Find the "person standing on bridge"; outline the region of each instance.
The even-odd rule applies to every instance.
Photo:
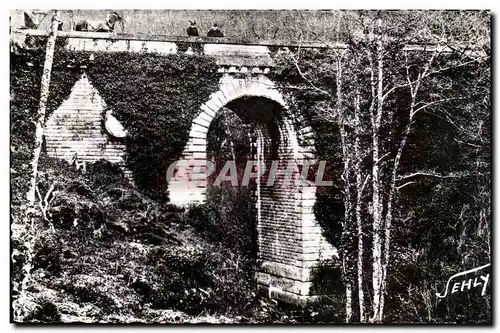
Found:
[[[207,37],[224,37],[223,33],[220,31],[217,24],[213,24],[213,25],[210,29],[207,34]]]
[[[196,26],[196,21],[188,21],[190,22],[190,26],[187,28],[187,32],[188,36],[199,36],[198,30]]]

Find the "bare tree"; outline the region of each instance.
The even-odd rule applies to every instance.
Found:
[[[334,106],[319,108],[324,119],[337,124],[340,132],[343,163],[342,177],[345,212],[343,227],[344,233],[350,233],[354,220],[356,224],[357,256],[343,255],[342,263],[346,292],[346,321],[350,321],[359,313],[359,321],[382,322],[388,285],[387,280],[391,254],[391,238],[399,190],[414,183],[415,177],[434,177],[445,178],[470,176],[469,172],[465,174],[440,174],[433,171],[421,170],[405,175],[401,175],[401,163],[410,134],[414,131],[415,117],[421,113],[436,109],[445,110],[440,106],[465,98],[452,93],[450,85],[442,83],[451,80],[445,76],[448,71],[486,61],[488,57],[481,50],[484,23],[479,19],[474,23],[476,13],[465,16],[458,14],[451,19],[442,12],[409,11],[390,14],[382,12],[351,12],[343,15],[345,28],[350,30],[351,41],[348,50],[332,52],[332,74],[335,78],[336,93],[332,94],[316,80],[315,73],[300,63],[300,56],[291,56],[298,72],[310,89],[330,98]],[[468,34],[469,40],[462,40],[464,33],[457,28],[464,25],[462,18],[476,26],[477,36]],[[400,94],[407,94],[410,100],[404,104],[405,115],[395,114],[395,107]],[[365,269],[365,240],[370,237],[371,262],[370,269]],[[344,252],[353,250],[351,238],[345,236],[343,240]],[[353,282],[350,269],[355,265],[357,273],[357,283]],[[371,162],[366,173],[362,161],[367,157],[371,157]],[[362,280],[371,274],[371,288],[365,287]],[[357,312],[351,298],[357,289],[358,307]],[[371,221],[371,235],[365,234],[364,227]],[[424,40],[427,44],[415,47],[410,44]],[[395,117],[404,124],[401,129],[395,122]],[[370,190],[370,196],[363,196],[365,188]],[[363,213],[363,206],[368,207],[369,216]],[[349,89],[344,87],[346,83],[354,80]],[[365,295],[370,297],[369,302],[365,302]]]
[[[36,197],[38,169],[38,163],[42,147],[45,123],[45,118],[52,68],[55,46],[57,30],[60,22],[59,11],[55,11],[52,21],[51,31],[50,31],[47,42],[44,67],[41,82],[41,91],[39,107],[37,114],[35,139],[35,143],[31,165],[30,185],[27,194],[27,205],[24,222],[26,230],[25,240],[26,248],[26,262],[23,267],[24,275],[20,288],[20,294],[17,300],[21,305],[24,301],[26,289],[31,279],[31,272],[33,265],[33,256],[36,231],[35,232],[36,217],[35,213],[36,209]],[[18,319],[22,320],[22,313],[15,313],[14,316]]]

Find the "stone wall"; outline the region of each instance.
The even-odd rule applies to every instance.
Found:
[[[70,162],[76,153],[79,160],[89,163],[104,159],[123,166],[126,150],[125,146],[119,139],[115,139],[107,133],[104,127],[104,116],[105,102],[91,83],[86,75],[82,74],[81,78],[77,81],[72,90],[69,97],[48,119],[45,131],[46,148],[49,156],[66,160]]]

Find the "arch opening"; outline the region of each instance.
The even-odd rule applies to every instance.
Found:
[[[331,257],[336,252],[323,237],[321,228],[315,221],[313,209],[315,201],[315,186],[300,184],[296,182],[301,170],[295,167],[309,152],[298,144],[311,133],[297,128],[297,117],[290,113],[278,92],[267,82],[251,80],[225,78],[221,83],[221,90],[202,106],[200,115],[193,121],[190,133],[190,137],[183,154],[183,181],[196,179],[196,184],[169,186],[171,203],[184,206],[195,203],[205,203],[212,187],[220,175],[225,176],[232,171],[236,172],[236,185],[231,177],[221,177],[227,184],[238,186],[247,185],[251,193],[252,210],[255,223],[257,269],[255,273],[255,277],[260,290],[267,293],[269,297],[291,303],[300,304],[312,299],[309,290],[312,284],[311,268],[317,265],[319,261]],[[206,148],[212,144],[208,140],[213,121],[219,114],[232,114],[239,119],[240,132],[246,130],[248,149],[245,158],[236,158],[234,142],[227,143],[233,150],[225,159],[235,162],[234,168],[222,166],[216,167],[215,178],[206,177],[217,158]],[[245,182],[245,171],[255,171],[254,166],[267,171]],[[201,174],[201,177],[193,177],[195,173]],[[239,172],[236,164],[240,165]],[[251,168],[247,168],[250,161]],[[246,159],[246,163],[240,163]]]
[[[298,169],[287,169],[287,162],[294,160],[289,138],[295,133],[289,133],[284,125],[286,114],[285,108],[274,101],[261,97],[250,96],[237,99],[225,105],[216,115],[210,125],[207,134],[207,160],[214,165],[214,171],[207,178],[206,199],[212,207],[224,207],[223,212],[232,211],[233,216],[228,217],[228,224],[241,223],[242,229],[251,230],[246,234],[241,234],[242,242],[233,239],[234,235],[227,235],[229,244],[247,245],[252,244],[252,257],[257,258],[264,254],[273,256],[275,261],[287,262],[287,257],[294,257],[286,253],[286,243],[281,240],[290,238],[294,232],[289,228],[272,228],[271,223],[297,220],[296,206],[296,190],[293,184],[285,184],[286,176],[283,172],[290,172],[289,179],[294,180],[293,173],[297,174]],[[263,168],[262,174],[250,179],[248,165]],[[224,200],[223,195],[228,199],[223,202],[214,202],[214,200]],[[234,226],[234,232],[240,232],[239,226]],[[228,168],[228,164],[234,164],[234,168]],[[251,240],[247,238],[251,235],[255,238]],[[275,176],[271,176],[275,169]],[[247,199],[248,205],[244,205]],[[231,176],[227,177],[228,172]]]

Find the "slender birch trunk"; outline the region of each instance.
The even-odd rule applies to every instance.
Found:
[[[380,169],[379,165],[380,159],[380,150],[379,133],[381,122],[381,118],[383,110],[383,71],[382,36],[379,34],[377,42],[376,55],[377,61],[377,84],[376,93],[377,107],[376,114],[371,116],[376,118],[372,120],[373,128],[372,134],[373,152],[372,182],[373,188],[373,264],[372,281],[373,287],[373,313],[370,322],[379,322],[383,319],[380,316],[380,301],[382,277],[382,240],[381,233],[383,225],[382,210],[380,174]],[[380,18],[378,21],[378,29],[382,28]]]
[[[361,211],[363,187],[362,182],[362,175],[361,164],[362,158],[360,148],[360,127],[361,125],[359,117],[360,109],[360,94],[359,89],[357,89],[354,103],[355,121],[355,141],[354,145],[355,155],[356,193],[356,209],[355,209],[357,228],[358,249],[357,262],[357,280],[360,322],[365,322],[364,303],[363,274],[363,256],[364,248],[363,250],[364,243],[362,225],[362,213]]]
[[[346,283],[346,323],[350,323],[352,320],[352,286],[350,281],[349,281],[347,282]]]
[[[370,65],[370,81],[371,93],[370,114],[372,129],[372,197],[372,285],[373,291],[372,302],[372,315],[369,319],[370,322],[376,322],[379,316],[380,298],[380,276],[382,248],[381,245],[380,230],[382,222],[382,208],[380,198],[380,188],[379,155],[379,135],[380,121],[379,121],[382,109],[381,98],[382,73],[381,52],[381,44],[377,42],[376,58],[376,63],[374,59],[372,50],[367,50],[368,58]],[[369,42],[374,41],[373,30],[369,36]],[[375,104],[377,107],[375,111]]]
[[[415,102],[414,96],[412,96],[410,111],[410,115],[407,126],[406,126],[394,161],[388,198],[387,207],[387,212],[385,220],[384,249],[384,258],[382,268],[382,291],[380,301],[380,317],[382,319],[385,302],[385,296],[387,273],[388,266],[390,258],[390,251],[391,233],[393,214],[393,203],[395,199],[396,185],[396,178],[399,165],[406,142],[411,129],[411,125],[413,121],[413,113]]]
[[[379,155],[379,149],[378,134],[374,129],[374,134],[372,135],[373,147],[373,164],[372,173],[373,199],[373,243],[372,247],[373,255],[372,253],[373,259],[372,263],[373,269],[372,275],[373,293],[373,314],[370,320],[371,322],[378,321],[380,301],[380,286],[381,278],[380,274],[381,266],[381,241],[380,232],[382,221],[382,209],[380,199],[380,186],[378,161]]]
[[[29,209],[33,209],[35,205],[35,192],[36,188],[38,163],[43,141],[43,135],[45,123],[45,117],[48,97],[49,95],[49,89],[55,46],[58,24],[60,21],[58,16],[60,12],[56,11],[52,21],[52,27],[48,37],[44,67],[41,82],[41,93],[39,107],[37,115],[35,139],[34,155],[31,164],[32,168],[31,169],[30,186],[27,195]]]
[[[31,272],[33,265],[33,258],[35,238],[35,219],[34,215],[35,209],[35,195],[36,191],[39,159],[42,147],[45,122],[45,117],[49,93],[49,89],[57,31],[59,22],[59,11],[56,11],[53,17],[52,22],[51,30],[48,37],[46,50],[44,67],[41,82],[41,91],[39,107],[37,114],[35,138],[35,143],[31,165],[30,185],[27,194],[27,208],[25,214],[24,222],[26,233],[25,237],[26,251],[26,262],[23,268],[25,274],[20,286],[20,294],[18,300],[20,306],[23,307],[23,302],[26,297],[26,290],[31,278]],[[18,321],[22,319],[23,314],[18,312],[14,314]]]
[[[396,180],[399,166],[406,143],[411,130],[415,113],[416,98],[420,87],[421,81],[427,74],[428,70],[434,59],[435,55],[433,55],[424,69],[424,70],[413,85],[411,76],[410,78],[409,65],[406,66],[406,78],[410,92],[411,98],[408,116],[408,122],[403,131],[400,143],[394,161],[392,169],[390,186],[387,204],[387,208],[384,241],[384,257],[382,269],[382,290],[385,291],[386,287],[387,272],[390,259],[390,251],[391,233],[395,196],[397,190],[396,185]],[[380,317],[382,317],[385,303],[385,296],[383,292],[381,295],[380,309]]]
[[[351,322],[352,318],[353,311],[352,300],[352,294],[351,263],[346,257],[346,253],[351,249],[351,245],[349,233],[350,233],[349,227],[350,223],[352,207],[351,207],[350,184],[348,179],[349,177],[349,171],[350,165],[348,157],[344,163],[344,175],[346,184],[345,185],[344,205],[345,207],[344,230],[343,233],[348,236],[344,238],[344,246],[348,251],[344,251],[342,258],[343,262],[343,273],[345,282],[346,292],[346,323]],[[342,130],[342,140],[345,152],[347,151],[345,130]]]
[[[344,164],[344,168],[342,176],[344,183],[344,205],[345,209],[344,226],[343,230],[344,236],[348,234],[348,229],[351,213],[351,202],[349,176],[350,161],[348,151],[347,135],[345,129],[345,116],[342,110],[342,65],[341,58],[340,55],[337,64],[337,73],[336,77],[337,93],[337,112],[340,119],[340,127]],[[345,282],[346,294],[346,323],[351,322],[352,318],[352,287],[350,269],[350,262],[346,261],[345,250],[342,256],[343,274]]]

